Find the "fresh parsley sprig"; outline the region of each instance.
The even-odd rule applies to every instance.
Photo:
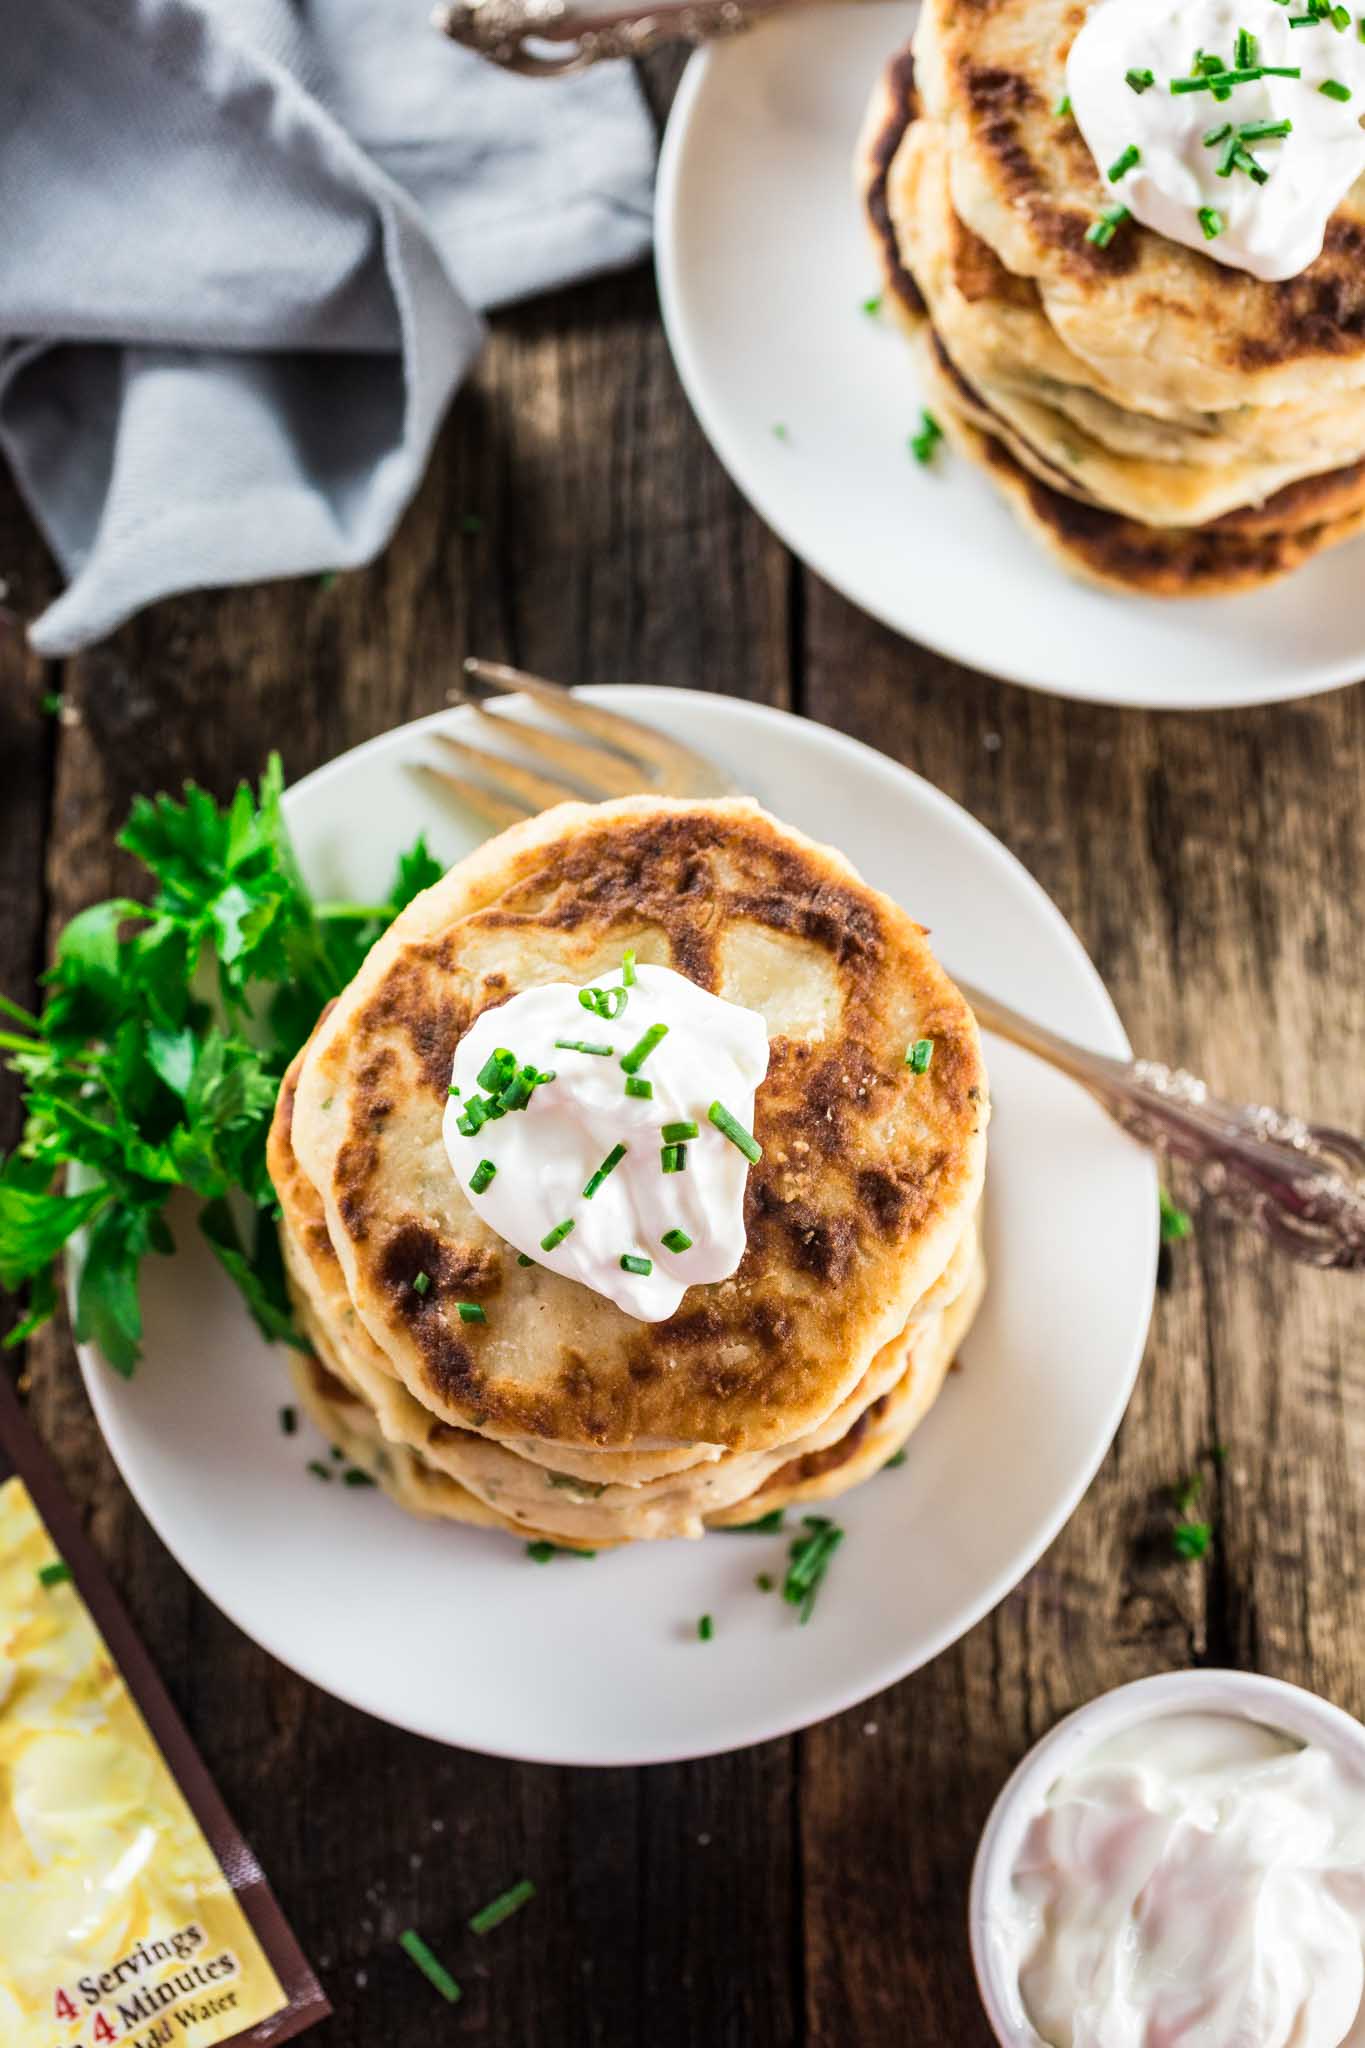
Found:
[[[137,1366],[143,1335],[137,1276],[144,1257],[175,1250],[164,1207],[179,1187],[200,1200],[199,1226],[267,1337],[296,1341],[283,1279],[264,1145],[280,1081],[326,1003],[343,989],[391,917],[442,872],[421,839],[402,857],[389,898],[377,905],[314,903],[299,873],[282,817],[282,764],[272,754],[255,795],[244,783],[224,809],[193,783],[182,797],[137,798],[118,843],[146,867],[156,884],[149,903],[116,897],[72,918],[58,940],[39,1017],[0,995],[0,1055],[22,1083],[26,1119],[20,1143],[0,1165],[0,1289],[27,1292],[27,1312],[5,1341],[16,1345],[50,1318],[56,1303],[55,1259],[78,1229],[89,1233],[75,1304],[75,1330],[125,1376]],[[233,1213],[245,1197],[246,1237]]]

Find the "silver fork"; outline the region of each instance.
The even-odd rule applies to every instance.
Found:
[[[1138,1142],[1188,1165],[1208,1205],[1256,1229],[1278,1249],[1316,1267],[1365,1268],[1365,1143],[1349,1134],[1262,1106],[1242,1106],[1217,1098],[1190,1072],[1148,1059],[1125,1061],[1080,1047],[957,978],[982,1027],[1022,1047],[1080,1083]],[[548,712],[568,732],[509,720],[462,691],[451,698],[470,707],[493,738],[516,745],[532,762],[439,732],[430,736],[460,769],[421,765],[499,830],[569,798],[594,800],[639,793],[711,798],[744,793],[711,762],[641,721],[582,700],[560,685],[510,667],[470,658],[463,664],[466,676],[494,691],[517,693]]]

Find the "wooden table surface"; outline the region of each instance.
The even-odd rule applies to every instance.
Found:
[[[672,2048],[986,2047],[963,1926],[970,1857],[989,1804],[1013,1762],[1060,1714],[1123,1680],[1196,1663],[1256,1666],[1365,1714],[1365,1364],[1358,1280],[1297,1270],[1210,1221],[1169,1262],[1138,1392],[1100,1475],[1065,1532],[1021,1585],[961,1643],[880,1698],[794,1738],[695,1765],[592,1773],[487,1761],[396,1732],[320,1694],[251,1644],[193,1588],[132,1505],[95,1428],[64,1326],[30,1346],[31,1411],[224,1793],[258,1852],[338,2008],[319,2041],[393,2048],[467,2039],[521,2048],[597,2043]],[[127,885],[111,842],[133,795],[197,778],[222,795],[278,745],[294,777],[363,738],[441,705],[468,651],[571,681],[654,681],[755,698],[851,732],[927,776],[1002,838],[1051,894],[1091,952],[1138,1046],[1194,1065],[1220,1088],[1365,1128],[1365,696],[1358,687],[1285,707],[1213,716],[1144,715],[1078,706],[994,683],[891,636],[800,567],[733,490],[689,413],[663,343],[651,276],[643,268],[500,315],[475,376],[457,401],[421,493],[385,558],[365,573],[170,601],[90,653],[51,668],[26,655],[19,631],[0,632],[0,989],[28,1003],[54,930],[78,908]],[[43,550],[7,484],[0,486],[0,569],[15,619],[31,617],[55,585]],[[1170,1551],[1170,1488],[1201,1466],[1216,1541],[1206,1564],[1180,1563]],[[421,1928],[465,1983],[464,2004],[448,2012],[394,1945],[406,1925]],[[523,1874],[538,1884],[539,1901],[480,1945],[460,1935],[467,1912]],[[18,1130],[14,1089],[0,1083],[0,1144]]]

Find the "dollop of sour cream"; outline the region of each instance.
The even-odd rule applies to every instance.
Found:
[[[1065,77],[1072,113],[1103,176],[1122,168],[1108,183],[1113,202],[1162,235],[1269,282],[1295,277],[1320,254],[1329,216],[1365,168],[1365,54],[1355,10],[1314,17],[1311,0],[1102,0],[1087,16],[1069,52]],[[1200,60],[1220,59],[1230,72],[1262,72],[1234,84],[1223,99],[1211,89],[1172,93],[1172,82],[1200,75]],[[1254,38],[1251,63],[1239,63],[1239,35]],[[1300,72],[1298,77],[1268,74],[1261,67]],[[1286,122],[1288,133],[1266,134]]]
[[[1359,2048],[1365,2041],[1365,1783],[1327,1751],[1232,1715],[1190,1713],[1158,1718],[1098,1747],[1058,1780],[1028,1830],[1012,1875],[1008,1940],[1024,2009],[1041,2040],[1059,2048]]]
[[[449,1160],[477,1213],[524,1257],[596,1290],[639,1321],[660,1321],[675,1313],[688,1286],[726,1279],[737,1269],[745,1249],[744,1198],[751,1157],[711,1116],[716,1104],[751,1144],[756,1090],[767,1072],[770,1041],[763,1016],[711,994],[671,968],[644,963],[604,978],[598,1008],[584,1007],[578,985],[554,983],[527,989],[478,1017],[457,1048],[442,1132]],[[541,1075],[524,1105],[468,1128],[470,1102],[489,1098],[483,1076],[500,1053]]]

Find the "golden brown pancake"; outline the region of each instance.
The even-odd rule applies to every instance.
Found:
[[[945,127],[954,209],[1015,275],[1035,280],[1047,319],[1070,350],[1100,371],[1133,404],[1154,412],[1288,403],[1365,385],[1365,180],[1346,195],[1329,222],[1322,255],[1297,278],[1267,283],[1128,220],[1106,248],[1087,242],[1086,233],[1111,195],[1074,121],[1054,112],[1065,89],[1066,56],[1088,10],[1076,0],[925,0],[915,44],[917,87],[926,113]]]
[[[299,1165],[323,1200],[326,1226],[357,1315],[417,1401],[452,1426],[602,1451],[710,1446],[756,1451],[792,1442],[825,1419],[907,1321],[956,1249],[981,1188],[987,1103],[976,1024],[915,923],[842,860],[741,800],[697,804],[640,798],[599,806],[565,805],[484,845],[401,915],[320,1029],[300,1072],[291,1128]],[[475,1214],[446,1159],[440,1130],[455,1047],[476,1016],[521,988],[559,979],[586,983],[612,970],[626,946],[767,1017],[773,1050],[754,1116],[764,1158],[748,1177],[745,1257],[732,1280],[690,1290],[676,1316],[641,1324],[589,1289],[540,1267],[522,1268]],[[932,1038],[934,1060],[921,1076],[904,1065],[908,1043]],[[455,1301],[482,1302],[487,1325],[462,1324]]]

